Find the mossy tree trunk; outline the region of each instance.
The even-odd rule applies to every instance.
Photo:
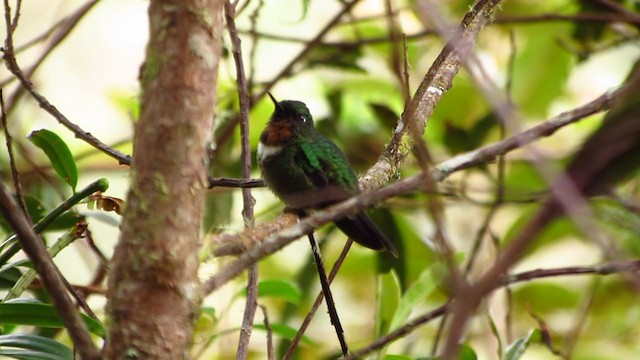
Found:
[[[206,144],[210,140],[216,97],[215,93],[222,32],[222,0],[152,0],[149,7],[150,37],[146,52],[146,62],[141,73],[142,96],[140,118],[136,125],[131,183],[121,229],[121,237],[113,258],[109,280],[108,303],[109,335],[104,354],[107,359],[139,358],[144,359],[187,359],[193,323],[201,301],[200,285],[197,276],[198,262],[197,255],[200,243],[200,225],[206,181]]]

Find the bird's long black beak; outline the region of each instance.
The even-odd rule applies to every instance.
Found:
[[[270,92],[267,92],[268,95],[274,104],[276,112],[282,111],[282,108],[280,104],[279,103]]]

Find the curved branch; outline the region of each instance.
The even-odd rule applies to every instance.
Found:
[[[424,185],[427,176],[419,174],[401,180],[391,185],[372,191],[363,193],[299,221],[293,214],[286,214],[269,223],[263,224],[238,234],[217,236],[211,242],[223,244],[218,250],[214,251],[214,255],[227,255],[242,252],[239,257],[222,268],[203,285],[205,293],[213,292],[255,262],[279,250],[294,240],[331,221],[377,203],[390,197],[414,191]],[[496,157],[507,153],[546,136],[551,135],[563,127],[609,108],[618,91],[606,93],[585,105],[568,112],[563,113],[538,125],[506,139],[454,157],[432,168],[429,175],[435,181],[441,181],[453,173],[465,169],[490,161]],[[248,248],[245,244],[255,244],[257,241],[258,245]]]

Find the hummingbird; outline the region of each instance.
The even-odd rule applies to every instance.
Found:
[[[359,193],[358,179],[346,156],[336,144],[315,129],[312,117],[307,107],[303,102],[290,100],[278,101],[269,93],[275,107],[274,111],[261,135],[257,151],[257,158],[264,182],[271,191],[286,204],[288,210],[306,216],[309,210],[320,209],[347,199]],[[361,245],[374,250],[388,250],[394,257],[398,257],[398,252],[393,244],[364,211],[334,221],[336,226],[349,237]]]

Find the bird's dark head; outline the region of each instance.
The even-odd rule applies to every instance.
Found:
[[[287,100],[278,102],[269,92],[269,96],[273,102],[275,107],[274,111],[265,129],[261,135],[260,140],[263,144],[270,145],[280,145],[288,143],[293,140],[303,138],[315,131],[311,115],[305,104],[299,101]]]
[[[269,95],[274,104],[275,108],[270,120],[272,122],[282,122],[289,123],[291,126],[296,127],[308,125],[313,125],[312,117],[307,107],[303,102],[291,100],[277,101],[269,92]]]

